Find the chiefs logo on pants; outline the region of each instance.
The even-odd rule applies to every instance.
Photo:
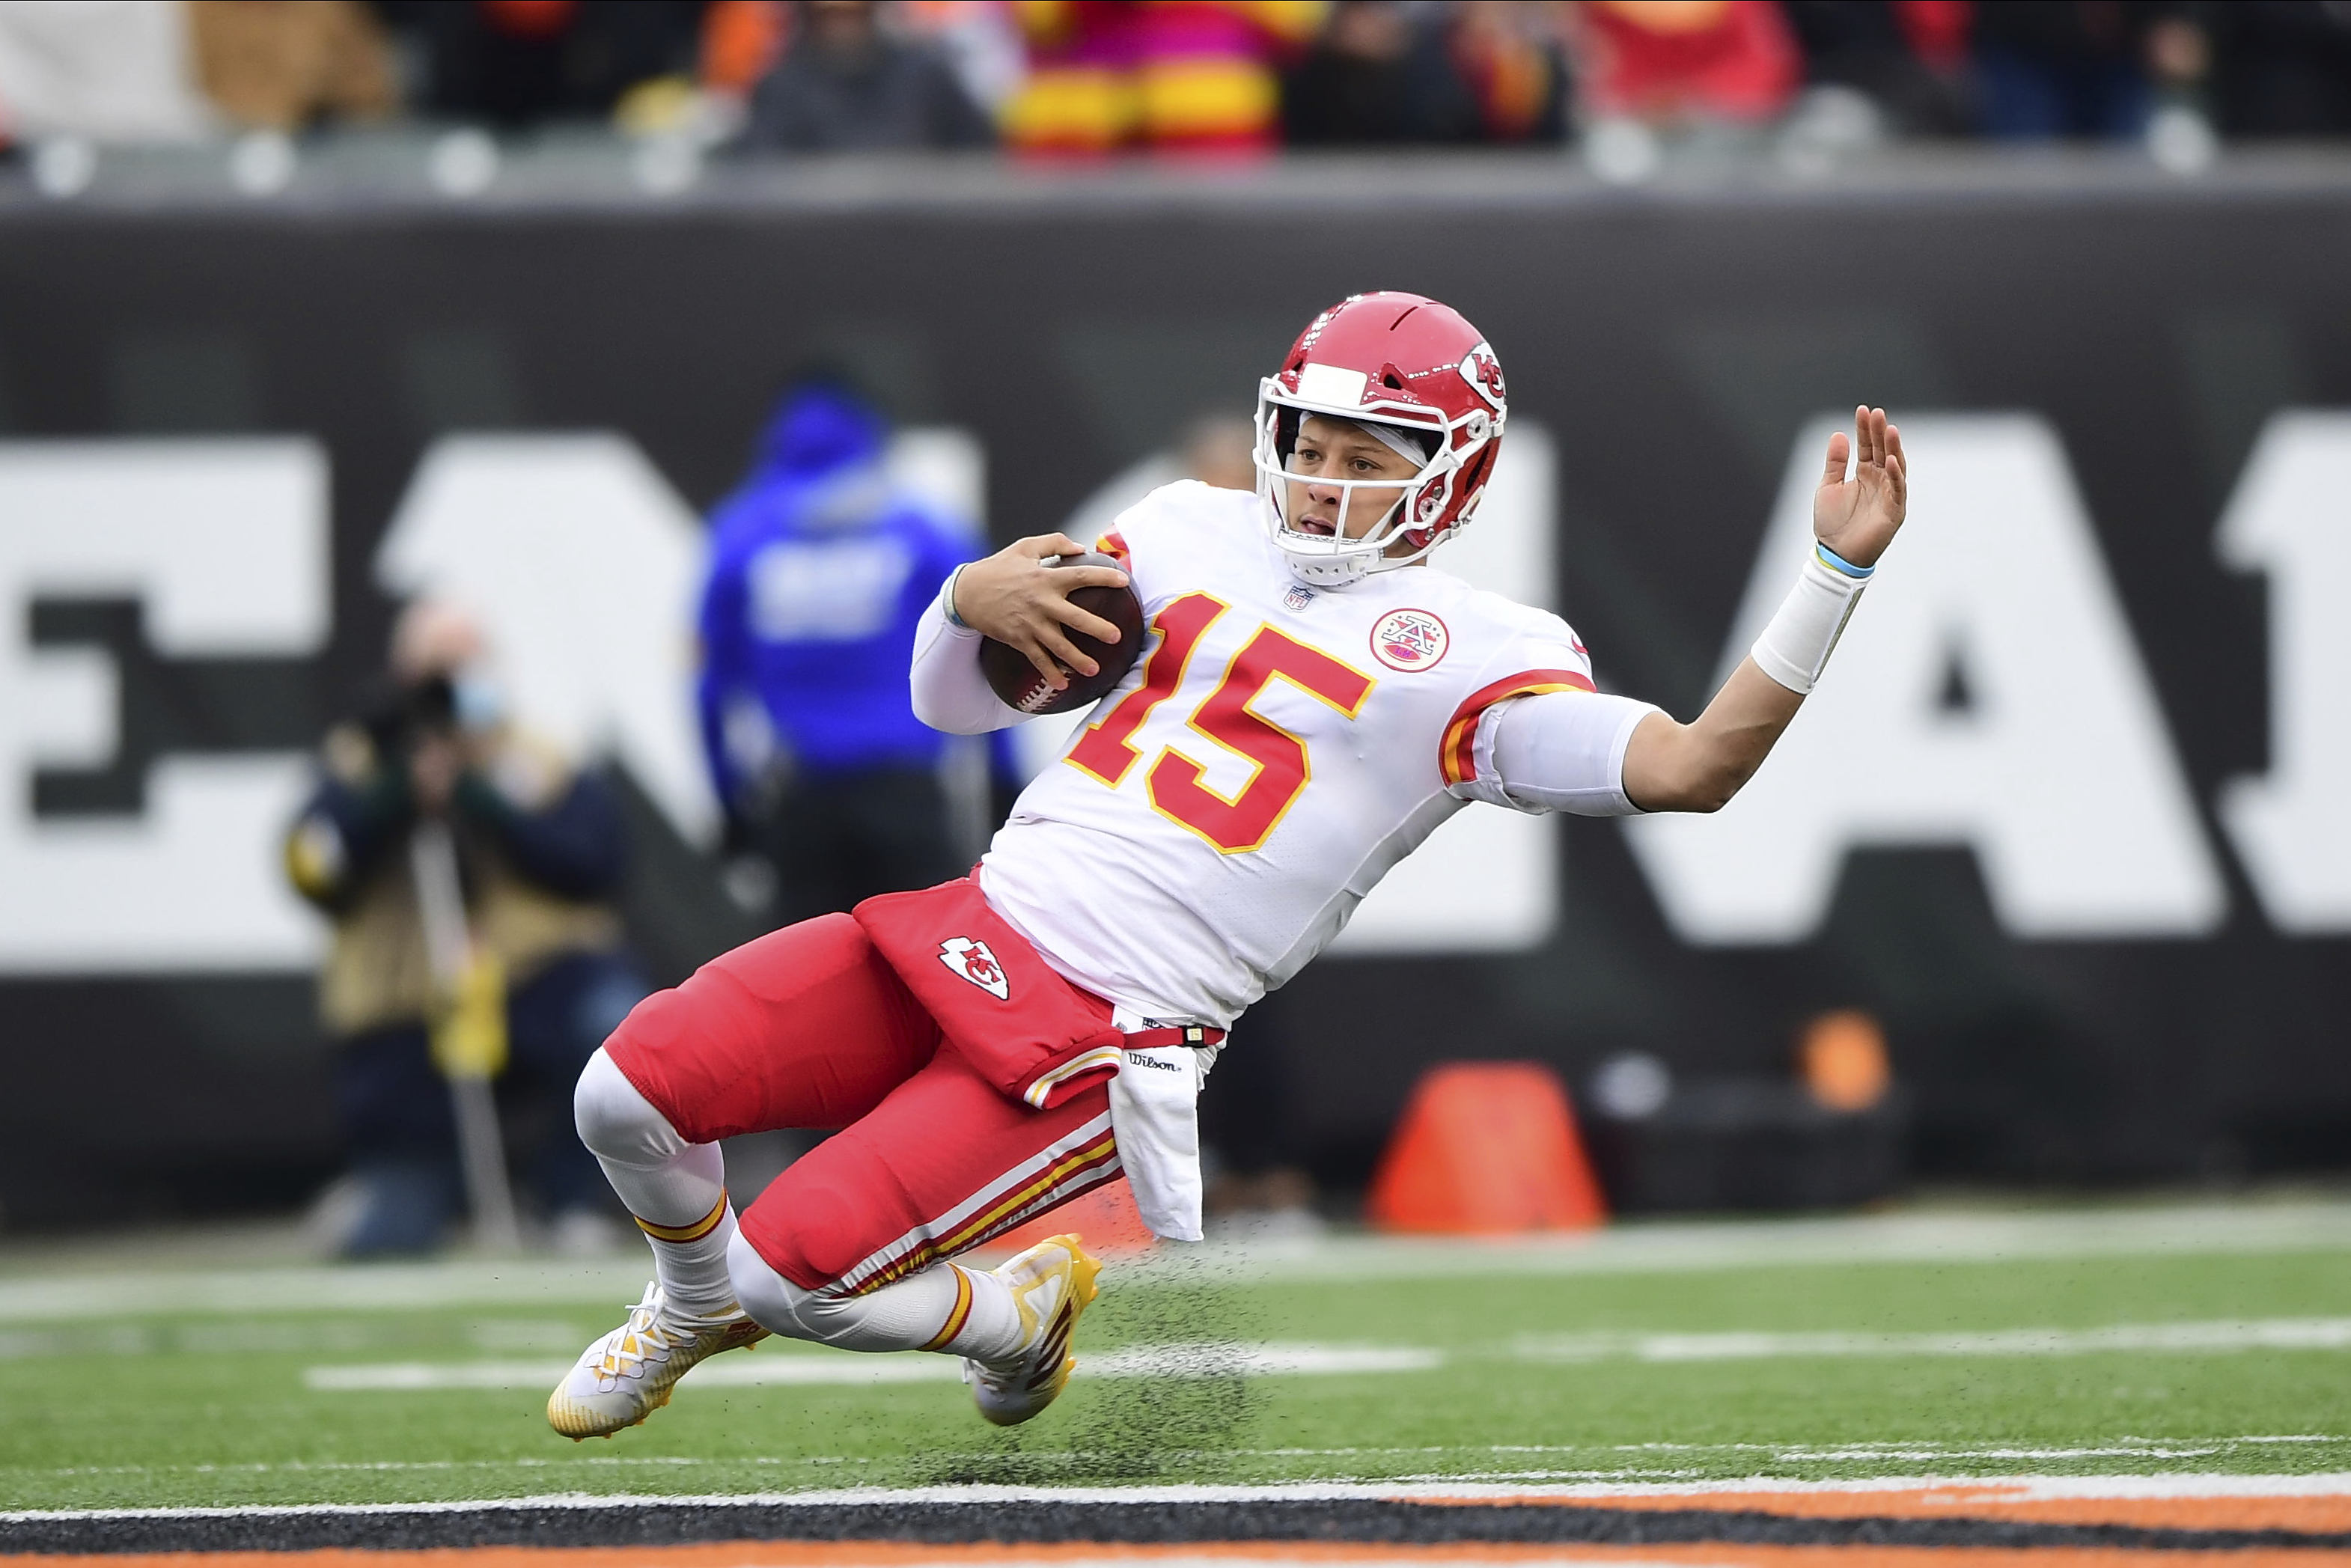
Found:
[[[939,956],[950,970],[1001,1000],[1009,1000],[1009,980],[986,941],[956,936],[941,945]]]

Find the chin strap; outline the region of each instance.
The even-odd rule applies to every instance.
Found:
[[[1351,556],[1308,556],[1284,551],[1292,576],[1308,588],[1330,589],[1346,586],[1368,575],[1368,567],[1363,558]]]

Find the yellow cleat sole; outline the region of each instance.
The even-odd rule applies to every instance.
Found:
[[[632,1419],[612,1427],[605,1427],[601,1416],[595,1412],[561,1399],[559,1395],[550,1399],[547,1410],[547,1420],[555,1431],[577,1443],[598,1437],[610,1440],[619,1432],[643,1424],[655,1411],[665,1407],[670,1402],[676,1385],[674,1382],[649,1400],[645,1407]]]
[[[698,1355],[657,1392],[648,1396],[645,1405],[630,1419],[612,1424],[610,1416],[590,1406],[565,1397],[560,1386],[550,1396],[546,1410],[547,1421],[556,1432],[578,1443],[597,1436],[610,1439],[622,1431],[643,1423],[655,1411],[665,1407],[670,1402],[678,1381],[708,1356],[750,1346],[769,1336],[768,1331],[747,1319],[734,1325],[719,1343]]]

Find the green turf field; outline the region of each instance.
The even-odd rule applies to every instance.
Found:
[[[551,1435],[539,1412],[553,1375],[633,1296],[639,1266],[468,1262],[393,1270],[13,1270],[0,1259],[0,1338],[11,1354],[0,1423],[0,1506],[10,1508],[427,1500],[591,1492],[707,1494],[970,1481],[1040,1484],[1476,1477],[1489,1480],[2217,1470],[2273,1473],[2351,1470],[2351,1207],[2304,1206],[1624,1230],[1583,1248],[1340,1243],[1184,1266],[1114,1264],[1080,1334],[1080,1375],[1063,1401],[1027,1428],[1000,1433],[977,1420],[944,1358],[856,1358],[775,1342],[708,1363],[645,1427],[580,1447]]]

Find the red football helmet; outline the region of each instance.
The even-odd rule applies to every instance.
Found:
[[[1280,372],[1260,382],[1254,459],[1269,531],[1300,578],[1312,584],[1333,586],[1420,559],[1470,519],[1492,471],[1506,418],[1507,400],[1499,362],[1478,330],[1450,308],[1416,294],[1384,291],[1352,296],[1317,317],[1292,346]],[[1283,512],[1288,467],[1302,418],[1311,413],[1368,427],[1387,426],[1401,435],[1386,444],[1422,458],[1422,465],[1391,509],[1361,538],[1325,536],[1291,528]],[[1394,489],[1397,480],[1318,479],[1317,487],[1360,489]],[[1386,553],[1401,538],[1409,552]]]

